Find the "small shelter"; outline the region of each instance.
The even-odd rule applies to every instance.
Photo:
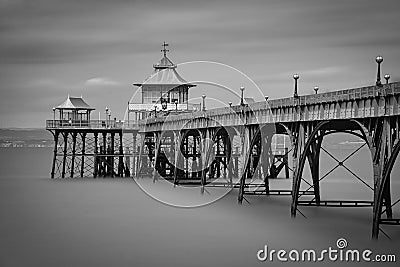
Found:
[[[68,95],[67,99],[61,104],[53,109],[54,113],[57,109],[59,112],[59,120],[64,121],[81,122],[90,121],[90,112],[96,109],[92,107],[87,104],[82,97],[71,97]]]

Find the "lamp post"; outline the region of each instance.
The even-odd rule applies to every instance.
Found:
[[[205,102],[206,95],[203,94],[202,97],[202,111],[206,111]]]
[[[111,123],[111,110],[109,110],[108,115],[108,119],[110,125]]]
[[[174,102],[176,107],[176,113],[178,110],[178,100],[174,100],[176,101]]]
[[[106,105],[105,109],[105,113],[106,125],[108,125],[108,113],[109,109]]]
[[[383,61],[383,57],[381,56],[377,56],[375,60],[376,61],[378,65],[377,74],[376,86],[382,86],[380,73],[381,71],[381,70],[380,66]]]
[[[161,102],[162,108],[164,111],[167,109],[167,100],[166,100],[162,98]]]
[[[155,104],[154,109],[154,115],[156,119],[157,117],[157,107]]]
[[[55,124],[55,114],[56,108],[54,107],[52,108],[53,112],[53,120]]]
[[[317,86],[314,87],[315,94],[318,94],[319,87]]]
[[[385,74],[384,77],[386,81],[386,85],[387,84],[389,83],[390,75],[389,74]]]
[[[241,93],[241,100],[240,105],[242,105],[243,107],[244,103],[244,92],[245,88],[242,86],[240,87]]]
[[[298,74],[294,74],[293,77],[295,81],[294,88],[294,97],[297,98],[298,96],[298,91],[297,87],[298,89],[297,82],[298,78],[299,80],[299,76]]]

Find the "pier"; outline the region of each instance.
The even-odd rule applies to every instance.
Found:
[[[297,89],[298,75],[294,75],[295,90],[293,96],[280,99],[270,99],[266,96],[264,102],[244,103],[243,98],[240,104],[214,109],[191,108],[187,101],[188,89],[194,86],[181,79],[173,79],[175,84],[157,97],[160,112],[148,110],[149,103],[129,104],[129,113],[133,112],[135,120],[119,120],[108,118],[104,120],[91,120],[90,113],[93,109],[81,98],[68,98],[64,103],[54,109],[54,119],[46,121],[46,127],[54,136],[54,150],[51,177],[148,177],[154,181],[163,178],[177,185],[197,185],[203,190],[208,186],[229,186],[238,188],[238,200],[241,204],[247,195],[288,195],[292,197],[291,214],[294,218],[299,212],[299,206],[372,207],[372,238],[378,238],[381,224],[399,225],[400,218],[393,218],[391,207],[399,202],[392,201],[390,187],[392,169],[400,150],[400,82],[381,84],[379,71],[375,85],[321,93],[315,87],[315,94],[299,95]],[[361,177],[353,175],[373,191],[373,200],[324,200],[320,192],[320,181],[325,178],[320,176],[320,154],[323,149],[322,142],[324,137],[338,133],[350,134],[362,140],[371,153],[374,184],[371,188]],[[279,177],[284,172],[284,178],[292,178],[292,187],[285,190],[270,190],[269,180]],[[176,66],[167,58],[165,42],[161,64],[154,65],[155,71],[176,73]],[[289,144],[274,150],[274,139],[282,135]],[[308,181],[302,176],[306,164],[310,167],[312,181]],[[357,152],[359,148],[342,162],[334,158],[338,166],[347,168],[345,161]],[[151,85],[163,83],[164,76],[156,76],[158,80]]]

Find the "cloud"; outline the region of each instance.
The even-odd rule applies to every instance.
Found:
[[[85,83],[86,86],[116,86],[120,85],[120,83],[109,78],[105,77],[96,77],[94,78],[88,79]]]
[[[143,81],[151,72],[151,66],[161,58],[160,45],[163,41],[170,42],[170,59],[176,63],[198,60],[208,60],[225,63],[239,69],[255,80],[265,94],[273,98],[286,97],[292,94],[294,73],[300,74],[299,89],[300,94],[312,93],[315,85],[320,86],[320,92],[375,83],[376,71],[375,55],[380,54],[385,58],[382,71],[392,75],[391,81],[399,80],[398,70],[400,62],[398,24],[399,0],[368,1],[362,0],[347,1],[343,0],[258,0],[246,1],[234,0],[172,1],[150,0],[68,0],[0,0],[0,112],[0,120],[3,125],[20,126],[31,124],[43,126],[43,113],[49,112],[49,107],[62,100],[67,94],[76,95],[84,94],[88,101],[95,107],[112,107],[115,112],[119,107],[122,115],[126,107],[120,104],[130,97],[133,83]],[[178,72],[186,79],[206,75],[208,71],[186,75],[183,68],[178,68]],[[228,79],[233,88],[240,87],[236,79]],[[199,86],[190,94],[195,95],[205,87]],[[26,102],[32,105],[24,109],[17,109]],[[33,113],[27,118],[26,111]],[[219,73],[211,73],[213,78]],[[119,94],[114,93],[117,86]]]
[[[315,76],[315,77],[318,76],[335,75],[342,72],[346,71],[347,67],[345,66],[330,66],[326,67],[323,67],[319,68],[302,70],[301,73],[302,75]],[[288,72],[286,76],[289,76],[291,73]]]

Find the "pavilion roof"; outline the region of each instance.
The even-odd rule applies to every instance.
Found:
[[[164,50],[161,51],[165,53],[158,63],[153,65],[154,70],[152,74],[142,83],[135,83],[134,86],[153,85],[186,85],[190,87],[197,86],[189,83],[184,79],[182,78],[176,70],[177,66],[167,57],[166,52],[170,50]]]
[[[142,83],[133,84],[136,86],[151,85],[187,85],[191,87],[196,86],[187,82],[186,80],[182,78],[176,70],[175,68],[166,68],[168,69],[163,69],[159,70],[157,69]]]
[[[67,99],[61,104],[60,105],[56,107],[56,109],[61,110],[94,110],[96,109],[92,107],[87,104],[82,97],[71,97],[68,95]]]

